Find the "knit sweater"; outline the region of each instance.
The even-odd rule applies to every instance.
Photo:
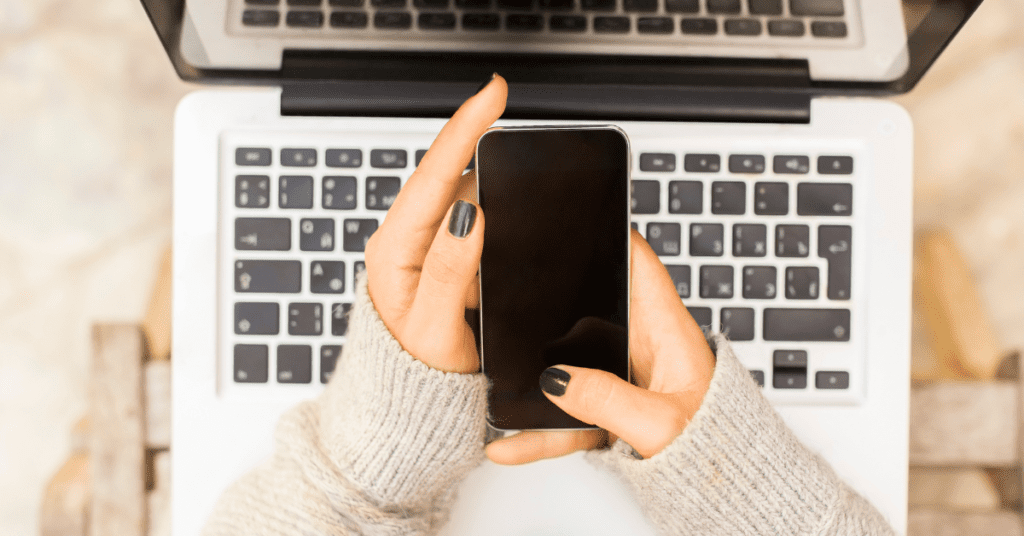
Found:
[[[487,381],[484,375],[447,373],[432,369],[405,352],[383,323],[368,296],[364,279],[359,285],[350,320],[347,344],[324,394],[287,412],[277,424],[274,456],[230,487],[222,496],[204,530],[204,535],[394,535],[433,534],[444,524],[462,478],[484,459]],[[839,479],[825,461],[802,446],[760,392],[724,337],[717,335],[708,337],[717,359],[709,391],[695,417],[674,441],[655,456],[642,460],[621,440],[608,449],[588,453],[589,460],[618,474],[634,492],[648,517],[661,534],[783,534],[888,535],[894,533],[878,511]]]

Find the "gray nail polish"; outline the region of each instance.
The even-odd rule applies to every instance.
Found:
[[[565,392],[569,381],[571,377],[569,373],[562,369],[553,367],[549,367],[542,372],[539,378],[540,387],[545,392],[553,396],[562,396]]]
[[[495,72],[484,82],[480,85],[475,94],[478,93],[488,86],[497,76],[497,73]]]
[[[464,238],[470,233],[475,222],[476,212],[476,205],[459,199],[455,204],[452,210],[448,227],[449,234],[457,238]]]

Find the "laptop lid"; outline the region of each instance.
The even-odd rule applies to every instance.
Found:
[[[771,0],[221,0],[196,2],[181,0],[141,0],[180,78],[205,84],[282,85],[282,115],[384,115],[447,116],[494,70],[513,83],[506,114],[510,118],[576,118],[807,122],[812,95],[889,95],[911,90],[982,0]],[[554,29],[568,18],[583,23],[584,31],[562,34]],[[497,25],[487,30],[472,30],[470,24],[486,19]],[[432,22],[453,25],[446,30],[424,28]],[[616,23],[627,32],[604,32]],[[532,32],[514,25],[533,22]],[[661,23],[660,34],[648,31]]]

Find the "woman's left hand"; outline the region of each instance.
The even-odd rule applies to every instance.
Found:
[[[478,138],[504,113],[508,87],[504,79],[496,75],[489,83],[464,103],[443,128],[395,200],[384,222],[367,243],[365,255],[369,295],[386,326],[406,351],[430,367],[447,372],[470,373],[479,370],[479,359],[473,334],[465,319],[465,308],[477,308],[478,296],[477,276],[483,241],[483,215],[477,204],[462,197],[474,198],[475,175],[463,174],[474,153]]]

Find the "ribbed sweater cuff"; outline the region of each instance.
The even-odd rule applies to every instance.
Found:
[[[448,373],[430,368],[405,351],[384,324],[367,293],[365,278],[361,278],[357,285],[357,297],[350,316],[349,337],[320,406],[321,438],[327,453],[346,478],[384,508],[428,508],[446,492],[455,488],[467,472],[482,461],[485,431],[487,381],[483,375]]]
[[[850,500],[848,491],[824,460],[803,447],[763,396],[745,368],[739,363],[726,339],[716,334],[708,339],[716,353],[717,362],[710,387],[700,408],[682,434],[661,452],[648,459],[637,459],[629,446],[620,440],[611,449],[592,453],[594,461],[609,466],[621,475],[633,489],[652,521],[670,534],[816,534],[828,525],[834,525],[842,504]]]

